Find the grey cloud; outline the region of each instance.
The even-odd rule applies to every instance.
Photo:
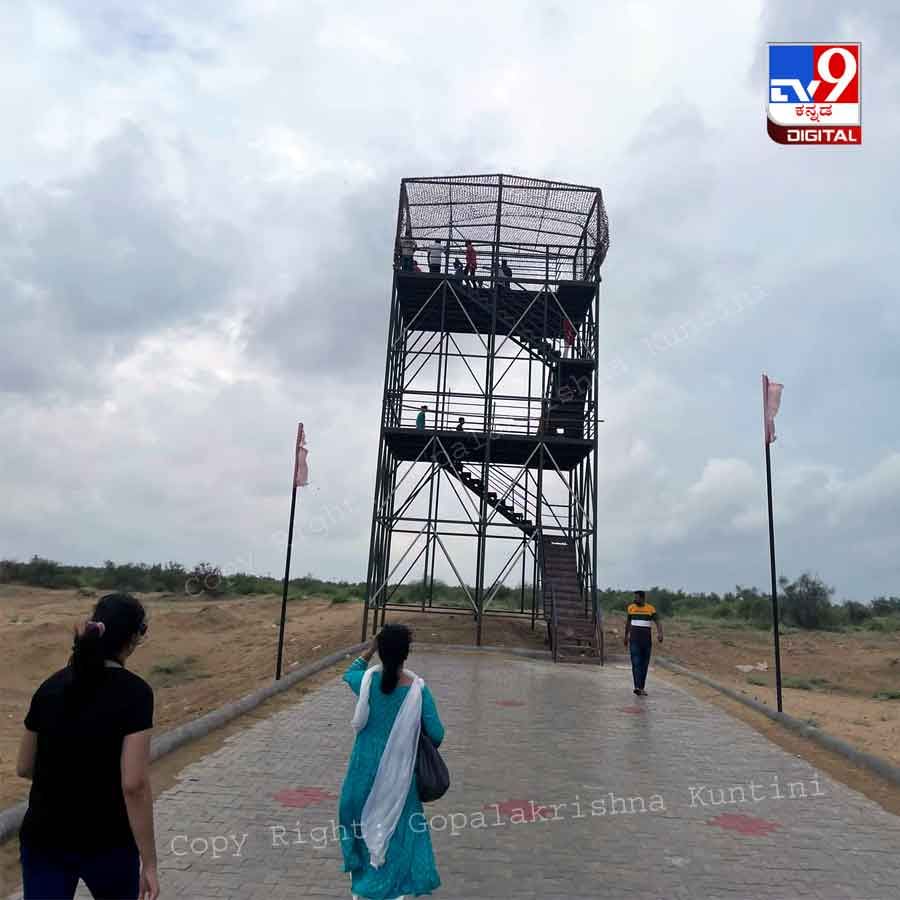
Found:
[[[11,347],[3,362],[0,390],[13,391],[76,388],[115,358],[127,354],[142,335],[188,319],[200,323],[204,314],[227,310],[241,251],[240,240],[228,227],[196,221],[180,208],[180,200],[164,187],[162,165],[152,141],[135,125],[127,125],[97,148],[95,164],[82,176],[42,187],[18,186],[0,196],[0,230],[9,235],[0,253],[0,278],[9,296],[5,323]]]
[[[391,207],[393,192],[382,182],[351,195],[340,207],[324,233],[315,237],[298,229],[298,252],[305,255],[305,274],[298,276],[296,285],[285,297],[254,313],[248,323],[248,352],[266,358],[291,373],[303,372],[307,377],[335,376],[368,379],[383,351],[390,300],[393,229]]]

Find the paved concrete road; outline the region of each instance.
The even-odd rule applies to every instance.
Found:
[[[720,710],[651,677],[648,698],[633,697],[628,669],[566,666],[494,655],[423,653],[409,662],[431,685],[447,729],[444,755],[454,777],[450,795],[425,809],[433,818],[435,847],[445,898],[627,898],[631,900],[802,898],[900,899],[900,820],[786,752]],[[222,749],[185,769],[179,783],[162,795],[156,808],[165,898],[267,900],[350,896],[333,833],[337,798],[351,745],[352,694],[339,680],[228,740]]]

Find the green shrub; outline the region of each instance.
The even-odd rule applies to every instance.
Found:
[[[876,616],[890,616],[894,614],[900,614],[900,597],[886,597],[882,596],[873,599],[872,604],[872,613]]]
[[[3,560],[0,564],[0,582],[25,584],[31,586],[57,589],[77,587],[81,584],[76,571],[71,567],[66,567],[55,561],[34,555],[28,563],[22,563],[11,560]]]
[[[842,608],[846,616],[847,622],[852,625],[857,625],[863,623],[872,616],[873,612],[872,608],[856,601],[846,601]]]
[[[892,615],[883,617],[874,617],[865,622],[864,626],[866,630],[884,633],[894,633],[900,630],[900,615]]]
[[[738,617],[757,627],[770,627],[772,623],[772,614],[771,599],[754,588],[744,588],[739,586],[736,590],[735,609]]]
[[[792,624],[804,629],[819,629],[832,627],[835,621],[835,608],[829,600],[834,591],[818,578],[808,573],[804,573],[793,582],[783,585],[781,601],[781,611],[786,624]]]

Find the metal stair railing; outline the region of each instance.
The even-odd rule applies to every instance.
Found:
[[[554,663],[558,662],[559,652],[559,631],[558,608],[556,602],[556,594],[555,589],[551,587],[550,592],[552,623],[551,633],[552,635],[552,656]]]
[[[521,510],[524,519],[528,519],[528,495],[524,488],[506,473],[492,468],[489,472],[489,485],[498,495],[498,504],[501,496],[505,495],[503,502],[510,506],[514,511]]]
[[[508,337],[533,356],[550,365],[556,364],[564,356],[551,343],[555,338],[551,336],[542,336],[541,317],[536,311],[528,310],[520,318],[515,318],[497,308],[496,317],[508,330]],[[478,296],[477,289],[460,283],[459,293],[476,303],[486,315],[492,315],[492,305]]]
[[[442,468],[454,477],[465,487],[472,491],[478,496],[485,494],[488,504],[512,524],[515,525],[527,534],[533,533],[534,526],[527,527],[526,523],[532,522],[528,518],[526,513],[517,512],[516,507],[508,502],[509,497],[501,504],[499,495],[501,491],[497,485],[498,490],[491,491],[490,474],[488,485],[483,485],[477,475],[461,463],[454,467],[444,460],[441,464]],[[495,496],[493,500],[489,497],[492,492]],[[472,482],[477,483],[477,488]]]

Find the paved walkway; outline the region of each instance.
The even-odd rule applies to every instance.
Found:
[[[426,653],[411,658],[410,666],[430,683],[448,732],[444,753],[454,780],[449,796],[425,809],[433,818],[436,856],[444,884],[436,898],[627,898],[631,900],[759,900],[763,898],[889,900],[900,898],[900,820],[776,746],[744,724],[682,690],[650,677],[650,697],[639,700],[630,691],[630,671],[615,665],[600,669],[486,655]],[[157,803],[157,825],[165,898],[265,900],[350,896],[332,829],[341,782],[351,746],[352,692],[338,679],[292,706],[230,738],[220,750],[190,766]]]

